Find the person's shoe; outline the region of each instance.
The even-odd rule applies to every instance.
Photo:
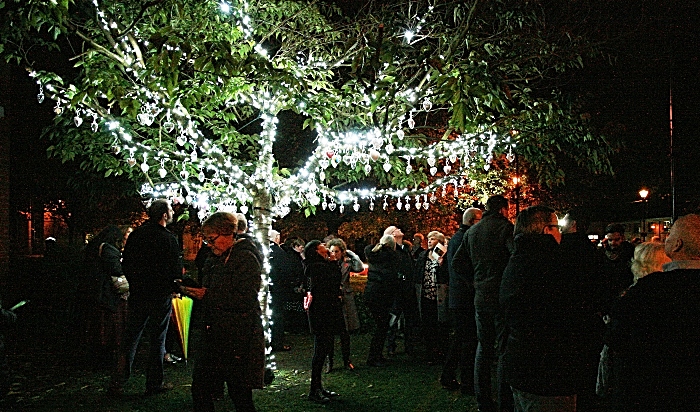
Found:
[[[309,400],[316,403],[323,404],[330,402],[330,398],[329,397],[325,396],[322,389],[316,389],[318,390],[311,391],[308,396]]]
[[[325,390],[327,389],[321,389],[322,394],[329,399],[332,398],[340,396],[340,394],[336,392]]]
[[[164,383],[164,384],[157,388],[148,388],[145,393],[146,396],[150,396],[159,394],[172,390],[175,386],[171,383]]]
[[[440,378],[440,382],[443,388],[448,390],[453,391],[460,389],[461,386],[459,382],[455,379],[446,379]]]
[[[182,358],[180,358],[172,354],[168,353],[167,352],[164,356],[164,363],[173,365],[174,364],[175,364],[182,360]]]
[[[348,370],[352,371],[356,368],[355,367],[350,360],[344,362],[345,369]]]

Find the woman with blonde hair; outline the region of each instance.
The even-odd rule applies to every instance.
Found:
[[[368,366],[380,367],[386,365],[386,360],[383,355],[384,346],[389,328],[390,312],[399,283],[398,276],[398,258],[395,248],[395,241],[393,235],[389,234],[383,236],[378,244],[374,246],[368,245],[365,249],[365,253],[368,263],[368,273],[364,296],[366,304],[369,309],[376,326],[370,345],[367,361]]]
[[[651,273],[662,271],[662,266],[666,263],[670,262],[671,260],[665,253],[664,247],[665,247],[664,243],[656,242],[645,242],[636,246],[632,260],[631,269],[634,275],[634,281],[635,283],[641,278]]]

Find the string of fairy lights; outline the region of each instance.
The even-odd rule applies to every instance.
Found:
[[[40,104],[48,97],[55,102],[54,113],[62,115],[66,106],[74,109],[73,123],[79,128],[88,120],[92,133],[105,132],[112,138],[111,151],[130,167],[139,167],[143,177],[142,194],[151,198],[168,198],[195,207],[201,220],[215,210],[248,214],[257,196],[264,192],[272,197],[271,214],[255,215],[254,233],[263,248],[265,259],[260,300],[264,304],[263,323],[268,344],[270,340],[269,278],[269,261],[268,232],[274,218],[285,217],[293,207],[311,206],[343,214],[348,207],[358,213],[364,206],[370,211],[395,207],[400,210],[427,210],[437,199],[437,193],[447,194],[447,186],[453,186],[452,194],[458,198],[460,188],[470,183],[464,180],[470,169],[481,167],[488,170],[497,153],[503,153],[512,162],[515,142],[511,135],[501,136],[488,130],[443,139],[418,147],[409,147],[407,134],[414,134],[417,113],[432,111],[431,90],[407,85],[394,96],[407,110],[396,114],[385,128],[335,131],[316,125],[318,145],[302,167],[286,178],[275,172],[275,160],[272,150],[276,137],[278,121],[276,114],[291,100],[296,102],[301,113],[310,116],[304,99],[288,95],[290,88],[283,85],[279,91],[253,90],[228,101],[227,105],[249,105],[257,110],[262,129],[257,139],[257,160],[242,162],[228,155],[206,129],[179,99],[173,103],[167,97],[167,89],[151,74],[146,76],[144,57],[149,45],[147,40],[139,39],[136,27],[128,34],[102,9],[98,0],[92,0],[100,27],[115,39],[111,52],[124,67],[135,87],[127,92],[127,96],[140,101],[140,112],[135,116],[138,126],[111,112],[110,107],[99,103],[109,99],[103,94],[97,99],[84,98],[78,102],[71,102],[76,87],[63,85],[62,80],[53,73],[33,71],[29,74],[36,79],[39,89],[37,99]],[[411,174],[421,169],[430,174],[430,181],[402,189],[370,187],[339,190],[329,186],[338,167],[359,171],[369,178],[377,171]],[[219,13],[241,32],[245,41],[255,41],[255,26],[249,14],[251,7],[246,1],[230,2],[224,0],[215,3]],[[306,56],[300,55],[296,65],[288,70],[299,79],[322,70],[331,70],[330,64],[310,54]],[[410,45],[420,43],[427,18],[434,10],[431,5],[422,17],[415,16],[407,23],[405,32],[394,34]],[[155,146],[145,143],[148,139],[142,130],[155,130],[172,144]],[[260,59],[273,59],[261,43],[256,42],[253,50]],[[358,103],[372,108],[374,97],[370,92]],[[175,46],[165,44],[168,51],[179,51],[184,61],[191,57]],[[217,78],[211,81],[218,88],[225,89],[225,80]],[[268,367],[275,369],[274,355],[270,355]],[[380,70],[378,79],[385,75]]]

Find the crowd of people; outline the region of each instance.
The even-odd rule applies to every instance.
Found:
[[[489,197],[484,210],[472,207],[463,212],[460,228],[449,239],[438,230],[413,236],[413,244],[404,240],[404,232],[397,226],[386,227],[377,243],[362,250],[368,269],[363,299],[374,325],[365,365],[376,369],[390,366],[402,336],[404,354],[416,358],[419,347],[427,365],[442,365],[439,380],[443,388],[475,397],[479,411],[648,411],[696,411],[700,384],[700,328],[696,319],[700,312],[700,216],[692,214],[677,219],[663,244],[659,240],[633,245],[625,239],[624,225],[609,224],[602,247],[587,238],[589,219],[585,211],[574,207],[561,221],[553,209],[539,204],[519,212],[513,225],[508,217],[509,201],[501,195]],[[109,394],[119,397],[129,377],[142,333],[149,331],[145,394],[155,395],[173,388],[164,380],[163,363],[169,359],[165,343],[172,310],[172,297],[178,294],[192,297],[201,308],[204,331],[191,379],[194,410],[211,412],[225,385],[237,411],[256,411],[251,391],[266,385],[265,343],[259,300],[264,249],[247,231],[245,216],[217,211],[202,223],[203,248],[197,258],[198,279],[185,283],[181,251],[176,238],[166,227],[174,217],[169,201],[155,200],[148,209],[149,221],[135,230],[109,225],[86,246],[86,260],[97,286],[90,293],[99,308],[86,324],[99,338],[98,353],[113,366]],[[354,370],[350,334],[361,327],[350,273],[364,271],[363,261],[336,236],[307,242],[292,236],[281,243],[279,232],[270,231],[270,306],[272,310],[271,350],[292,351],[285,339],[285,330],[309,328],[314,340],[308,400],[325,405],[340,395],[322,385],[322,374],[333,372],[335,337],[339,335],[343,369]],[[14,321],[13,314],[3,310],[3,320]]]

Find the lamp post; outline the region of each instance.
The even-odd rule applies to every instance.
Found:
[[[639,191],[639,194],[644,204],[644,206],[642,224],[641,231],[642,241],[646,241],[646,226],[647,204],[647,196],[649,195],[649,191],[647,189],[643,188]]]

